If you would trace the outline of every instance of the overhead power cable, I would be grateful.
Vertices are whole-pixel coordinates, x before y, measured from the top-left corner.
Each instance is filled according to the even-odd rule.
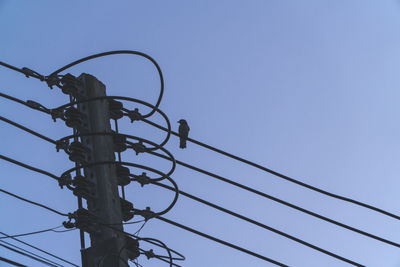
[[[180,161],[176,160],[177,164],[199,172],[222,181],[233,185],[271,200],[284,205],[302,212],[325,221],[336,225],[365,236],[376,240],[396,247],[400,247],[400,244],[380,237],[361,230],[329,218],[314,212],[308,210],[293,204],[272,196],[252,188],[246,186],[228,179],[207,171]],[[154,152],[147,152],[165,159],[169,159],[161,154]]]
[[[295,205],[272,196],[249,187],[243,185],[228,179],[207,171],[201,169],[178,160],[175,160],[176,163],[180,165],[202,173],[222,181],[226,182],[243,189],[274,201],[315,217],[333,224],[337,225],[346,229],[374,239],[396,247],[400,247],[400,244],[394,242],[380,237],[358,229],[329,218],[308,210]],[[169,160],[171,160],[171,158],[161,154],[151,151],[147,151],[147,153]],[[48,172],[42,174],[48,175]],[[44,138],[51,139],[46,137]],[[0,154],[0,158],[2,157]]]
[[[43,264],[47,265],[48,266],[57,267],[59,266],[50,263],[46,261],[42,260],[41,259],[30,255],[26,253],[13,248],[0,243],[0,246],[5,248],[14,252],[22,255],[32,259]]]
[[[30,129],[19,124],[4,117],[0,116],[0,120],[4,121],[5,122],[21,129],[44,140],[54,144],[57,144],[55,143],[57,142],[52,139],[38,133]]]
[[[43,257],[34,253],[17,246],[13,244],[7,242],[3,240],[0,240],[0,243],[2,243],[14,248],[32,256],[37,258],[42,259],[42,260],[59,267],[63,267],[63,265],[59,264],[58,263]]]
[[[211,240],[221,244],[227,246],[245,253],[263,260],[274,264],[278,266],[282,266],[287,267],[289,266],[282,263],[254,252],[238,246],[223,240],[217,238],[198,231],[178,223],[165,218],[160,216],[158,216],[154,218],[156,218],[160,220],[193,233]]]
[[[7,234],[3,232],[0,232],[0,234],[2,234],[5,236],[9,237],[17,242],[18,242],[25,245],[30,247],[34,249],[50,256],[64,262],[73,266],[79,267],[79,266],[69,261],[51,253],[45,250],[39,248],[26,242],[21,240],[14,237],[11,237]],[[55,231],[57,230],[52,230]]]
[[[17,234],[4,237],[0,237],[0,240],[5,239],[18,237],[25,236],[33,235],[47,232],[64,227],[62,226],[59,226],[55,227],[47,229],[37,231],[33,232],[25,233],[21,234]]]
[[[29,203],[43,208],[53,212],[59,215],[64,216],[68,216],[68,214],[63,213],[49,207],[39,203],[29,200],[14,194],[0,188],[0,192],[4,193],[13,197]]]
[[[243,220],[249,222],[262,228],[268,230],[292,240],[308,247],[323,253],[327,255],[356,266],[362,266],[360,264],[348,259],[334,253],[326,250],[295,237],[278,230],[247,217],[234,212],[202,199],[187,193],[180,190],[179,189],[179,193],[184,196],[218,210]],[[153,182],[154,184],[172,191],[175,189],[171,187],[158,182]]]
[[[5,156],[4,155],[0,155],[0,159],[2,159],[7,161],[25,168],[39,173],[43,174],[52,178],[56,180],[59,180],[59,177],[53,174],[48,172],[41,169],[36,168],[30,165],[26,164],[23,163]]]
[[[24,265],[14,261],[8,259],[0,256],[0,261],[2,261],[15,266],[24,267],[29,267],[26,265]]]
[[[335,194],[327,191],[305,183],[285,175],[277,172],[265,167],[245,159],[234,155],[219,149],[196,140],[191,138],[186,139],[193,143],[221,154],[236,160],[246,164],[257,168],[278,177],[293,183],[328,196],[334,198],[360,206],[399,220],[400,220],[400,216],[397,215],[376,207],[353,199]],[[143,121],[151,125],[164,131],[168,132],[168,130],[164,127],[146,119],[143,119]],[[169,132],[174,135],[179,137],[179,133],[172,131]]]

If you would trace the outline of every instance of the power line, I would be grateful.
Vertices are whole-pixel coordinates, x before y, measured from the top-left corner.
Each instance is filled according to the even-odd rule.
[[[23,163],[5,156],[4,155],[0,155],[0,159],[2,159],[7,161],[25,168],[39,173],[43,174],[52,178],[56,180],[59,180],[59,177],[53,174],[48,172],[41,169],[36,168],[30,165],[26,164]]]
[[[285,175],[277,172],[265,167],[245,159],[234,155],[219,149],[196,140],[191,138],[189,138],[186,140],[208,149],[249,165],[257,168],[264,171],[288,181],[309,189],[331,197],[357,205],[377,212],[396,219],[400,221],[400,216],[389,212],[368,204],[346,197],[335,194],[305,183]],[[142,119],[144,122],[164,131],[168,132],[168,130],[164,127],[146,119]],[[172,134],[179,137],[179,134],[173,131],[169,131]]]
[[[3,232],[0,232],[2,234],[18,242],[30,247],[39,251],[55,258],[59,260],[69,264],[73,266],[79,267],[79,266],[71,262],[53,254],[49,252],[32,245],[26,242],[21,240],[14,237],[11,237],[7,234]],[[53,231],[55,231],[54,229]]]
[[[199,172],[222,181],[233,185],[271,200],[302,212],[325,221],[336,225],[365,236],[376,240],[396,247],[400,247],[400,244],[380,237],[358,229],[350,226],[329,218],[303,208],[293,204],[272,196],[241,184],[220,176],[183,162],[176,159],[177,164]],[[165,159],[169,158],[161,154],[154,152],[147,152]]]
[[[175,160],[176,163],[180,165],[202,173],[222,181],[226,182],[243,189],[256,194],[274,201],[297,210],[330,223],[337,225],[346,229],[360,234],[376,240],[396,247],[400,247],[400,244],[394,242],[355,228],[337,221],[321,215],[303,208],[267,194],[233,181],[210,172],[204,170],[194,166],[188,164],[178,160]],[[151,151],[147,151],[147,153],[169,160],[173,160],[171,158],[161,154]],[[39,137],[41,134],[35,132],[29,129],[32,132]],[[27,127],[21,126],[20,128],[24,130]],[[44,138],[49,139],[53,142],[55,141],[43,136]],[[151,170],[157,172],[157,171],[153,169]]]
[[[258,226],[262,228],[273,232],[279,235],[283,236],[301,244],[318,251],[323,253],[327,255],[356,266],[362,266],[355,262],[336,254],[309,243],[305,241],[290,235],[259,222],[251,219],[247,217],[234,212],[202,199],[187,193],[180,190],[179,191],[180,194],[198,202],[202,203],[210,207],[212,207],[218,210],[231,215],[238,218],[246,221]],[[173,191],[174,189],[172,187],[156,182],[153,183],[159,186]]]
[[[10,120],[2,116],[0,116],[0,120],[1,120],[12,125],[21,129],[44,140],[49,142],[53,144],[56,144],[56,141],[43,135],[36,132],[26,127],[22,126],[22,125]]]
[[[36,257],[45,261],[51,264],[54,264],[55,266],[64,267],[64,266],[41,256],[29,251],[15,245],[7,242],[3,240],[0,240],[1,243],[6,244],[9,246],[16,248],[14,249],[19,249],[19,250],[31,255],[32,256]]]
[[[24,267],[29,267],[26,265],[24,265],[11,260],[5,258],[0,256],[0,261],[2,261],[10,264],[15,266]]]
[[[32,259],[38,262],[40,262],[46,265],[54,267],[58,267],[58,266],[42,260],[36,257],[35,257],[23,252],[10,247],[3,244],[0,244],[0,246],[5,248],[14,252],[22,255]]]
[[[17,234],[9,236],[4,237],[0,237],[0,240],[9,238],[13,238],[18,237],[25,236],[38,234],[51,231],[62,227],[64,226],[59,226],[55,227],[47,229],[37,231],[33,232],[25,233],[21,234]]]
[[[7,194],[13,197],[29,203],[46,209],[55,213],[62,216],[68,216],[68,214],[63,213],[49,207],[45,205],[29,200],[14,194],[0,188],[0,192]]]
[[[193,233],[201,236],[216,242],[232,248],[241,251],[245,253],[263,260],[274,264],[280,266],[288,267],[289,266],[282,263],[254,252],[243,248],[223,240],[217,238],[198,231],[178,223],[165,218],[160,216],[158,216],[154,218],[156,218],[160,220]]]

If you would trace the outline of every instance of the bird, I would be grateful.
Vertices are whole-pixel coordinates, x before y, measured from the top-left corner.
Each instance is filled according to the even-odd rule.
[[[180,124],[179,128],[180,144],[180,148],[182,149],[186,148],[186,141],[188,137],[188,132],[189,134],[190,129],[186,120],[182,119],[177,122]]]

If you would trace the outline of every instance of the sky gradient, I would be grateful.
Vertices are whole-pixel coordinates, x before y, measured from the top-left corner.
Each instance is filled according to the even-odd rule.
[[[141,51],[155,58],[162,68],[165,80],[165,93],[160,107],[169,117],[175,131],[178,119],[187,119],[191,137],[323,189],[379,207],[399,215],[400,127],[398,122],[400,87],[400,6],[397,0],[347,0],[323,1],[319,0],[183,1],[22,1],[0,0],[0,60],[19,67],[29,67],[45,75],[79,58],[104,51],[127,49]],[[227,208],[367,266],[400,267],[400,249],[359,235],[179,166],[172,176],[182,190]],[[400,243],[400,227],[397,221],[356,206],[333,199],[289,183],[271,175],[190,143],[185,151],[178,149],[178,139],[173,137],[165,147],[179,159],[357,228]],[[291,266],[310,267],[350,266],[344,263],[280,236],[207,207],[181,196],[176,206],[165,217],[251,250]],[[78,65],[69,71],[76,76],[83,72],[93,74],[107,86],[107,94],[137,98],[155,104],[159,90],[159,81],[154,67],[144,59],[132,56],[113,56]],[[196,267],[213,266],[269,266],[273,265],[153,219],[141,230],[141,235],[159,239],[186,256],[183,266]],[[69,190],[60,189],[54,180],[1,160],[1,188],[65,212],[76,210],[76,199]],[[2,122],[0,152],[7,156],[59,175],[73,166],[65,153],[59,152],[50,144]],[[64,218],[0,193],[0,231],[13,234],[35,231],[60,225]],[[4,68],[0,68],[0,91],[24,100],[31,99],[53,109],[69,101],[59,89],[50,90],[45,84]],[[0,99],[0,115],[55,139],[72,133],[61,121],[54,123],[50,117],[4,99]],[[66,233],[46,233],[23,239],[80,265],[79,234],[75,231]],[[156,187],[131,184],[127,189],[127,198],[139,208],[163,209],[172,199],[172,193]],[[122,119],[120,131],[157,141],[162,140],[164,133],[143,123],[130,124],[129,119]],[[126,152],[122,159],[168,171],[169,163],[148,155],[137,156],[132,152]],[[0,247],[0,255],[31,266],[37,265]],[[161,262],[140,257],[140,263],[146,267],[167,266]],[[124,230],[134,233],[140,225],[131,225]],[[163,124],[161,118],[153,116],[152,120]],[[136,105],[127,103],[132,110]],[[148,110],[138,106],[143,113]]]

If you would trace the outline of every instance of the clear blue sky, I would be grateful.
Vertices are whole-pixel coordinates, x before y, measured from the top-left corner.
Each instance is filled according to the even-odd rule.
[[[400,215],[399,181],[400,163],[400,89],[400,6],[397,0],[325,0],[177,1],[22,1],[0,0],[0,60],[20,67],[27,66],[45,75],[78,58],[103,51],[125,49],[142,51],[154,57],[160,64],[165,77],[165,93],[161,107],[169,116],[176,131],[178,119],[185,118],[189,123],[192,137],[324,189],[365,202]],[[173,176],[181,189],[368,266],[387,267],[400,266],[400,250],[348,231],[178,166]],[[192,144],[185,150],[179,150],[176,138],[172,138],[167,147],[177,158],[350,225],[400,243],[399,221],[312,192]],[[312,267],[348,266],[343,263],[292,241],[181,197],[176,206],[166,217],[292,266]],[[106,84],[108,95],[124,95],[155,103],[159,90],[156,72],[146,60],[130,56],[114,56],[71,68],[71,74],[90,73]],[[186,256],[185,266],[196,267],[213,266],[274,266],[260,260],[156,220],[148,223],[142,231],[142,235],[160,239]],[[70,191],[60,189],[54,180],[6,162],[0,162],[1,172],[0,187],[68,213],[76,209],[76,200]],[[52,145],[2,122],[0,150],[2,154],[58,174],[72,166],[64,152],[57,153]],[[0,230],[12,234],[34,231],[60,225],[64,218],[1,194],[0,199]],[[58,107],[68,99],[57,89],[49,90],[44,83],[0,67],[0,91],[19,98],[36,100],[48,107]],[[62,122],[54,123],[48,116],[3,99],[0,105],[1,115],[56,139],[71,133]],[[78,232],[47,233],[22,239],[80,264],[79,239]],[[143,188],[133,183],[127,190],[128,199],[139,208],[150,206],[155,210],[164,208],[172,198],[172,193],[150,186]],[[142,123],[130,124],[126,118],[120,127],[124,132],[157,141],[163,139],[164,133]],[[124,159],[162,169],[170,166],[162,160],[129,152],[123,155]],[[34,267],[39,265],[0,248],[0,255]],[[139,262],[146,267],[167,266],[163,263],[141,257]],[[126,226],[126,231],[135,232],[138,226]]]

